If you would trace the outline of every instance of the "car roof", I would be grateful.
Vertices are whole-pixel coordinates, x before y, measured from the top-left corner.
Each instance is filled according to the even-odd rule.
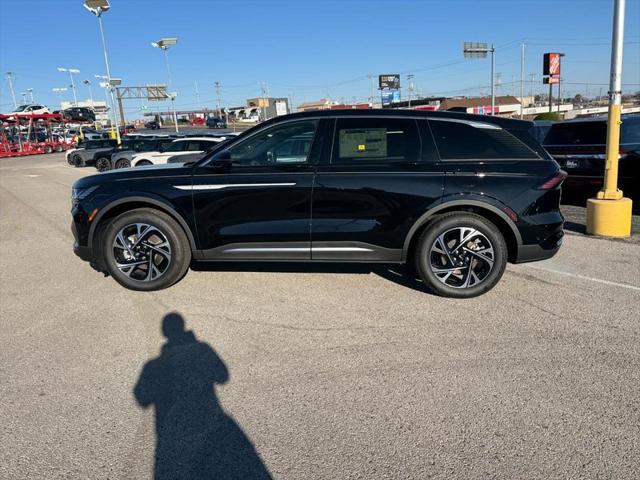
[[[174,140],[175,142],[184,141],[190,141],[194,140],[203,141],[210,141],[218,143],[220,141],[224,139],[221,137],[216,137],[210,136],[208,137],[190,137],[178,138]]]
[[[471,114],[458,112],[442,111],[426,111],[407,109],[346,109],[344,110],[322,110],[306,112],[300,112],[276,117],[265,122],[261,125],[269,124],[291,119],[309,119],[331,117],[392,117],[415,118],[430,118],[453,119],[489,123],[505,128],[512,129],[527,129],[534,125],[529,121],[494,116]]]

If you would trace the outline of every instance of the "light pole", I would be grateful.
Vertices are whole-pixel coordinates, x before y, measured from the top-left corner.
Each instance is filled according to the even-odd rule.
[[[177,37],[169,37],[163,38],[155,42],[151,42],[151,47],[158,48],[163,51],[166,69],[167,71],[167,89],[169,89],[171,85],[171,73],[168,56],[168,50],[169,46],[177,45]],[[170,98],[171,102],[174,120],[174,124],[176,133],[178,132],[178,127],[177,116],[175,108],[175,99],[178,93],[174,92],[168,94],[168,98]]]
[[[26,96],[27,98],[27,93],[25,92],[21,92],[21,93],[23,104],[26,104],[27,103]]]
[[[409,74],[407,75],[408,87],[408,108],[411,108],[411,98],[413,90],[413,80],[414,76],[413,74]]]
[[[632,199],[622,197],[623,193],[618,187],[618,172],[620,132],[622,101],[622,72],[624,33],[625,0],[615,0],[613,26],[610,74],[609,103],[607,130],[606,156],[603,188],[598,193],[596,198],[587,199],[587,233],[597,235],[616,237],[627,237],[631,235],[632,212]]]
[[[13,72],[7,72],[6,75],[9,84],[9,88],[11,93],[13,102],[14,104],[14,108],[17,108],[18,106],[16,98],[13,84],[14,74]]]
[[[494,73],[494,57],[495,49],[493,45],[489,48],[487,43],[464,42],[463,53],[465,58],[486,58],[487,54],[491,52],[491,115],[494,115],[495,107],[495,96]]]
[[[91,105],[93,109],[94,100],[93,97],[92,89],[91,85],[92,85],[91,81],[87,80],[84,80],[83,82],[87,87],[89,91]]]
[[[110,105],[109,100],[109,84],[106,76],[96,74],[93,76],[97,79],[102,80],[99,82],[99,86],[104,89],[105,97],[105,112],[106,116],[109,121],[111,126],[115,124],[114,120],[112,116],[112,111],[114,115],[116,110]]]
[[[28,88],[27,91],[30,97],[31,104],[32,103],[34,103],[33,88]]]
[[[80,74],[80,69],[61,67],[56,68],[59,72],[68,73],[70,77],[71,81],[71,86],[73,94],[74,100],[74,106],[77,106],[77,98],[75,84],[73,76],[75,74]]]
[[[63,110],[62,103],[63,102],[62,97],[62,92],[66,92],[68,89],[65,87],[55,87],[57,88],[53,88],[52,91],[58,94],[60,103],[60,109]]]
[[[111,102],[112,106],[115,106],[115,102],[113,94],[113,88],[111,82],[112,79],[109,65],[108,56],[101,14],[110,9],[109,0],[85,0],[84,5],[85,8],[97,17],[99,25],[107,76],[107,82],[111,98]],[[114,111],[113,117],[115,125],[117,141],[120,145],[121,141],[117,116]]]

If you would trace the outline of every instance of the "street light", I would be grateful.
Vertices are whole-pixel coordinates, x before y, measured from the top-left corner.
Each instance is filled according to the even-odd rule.
[[[171,72],[168,57],[168,47],[177,44],[177,37],[167,37],[151,43],[151,47],[158,48],[163,51],[164,55],[165,63],[167,71],[167,88],[171,87]],[[171,100],[175,129],[176,132],[178,132],[178,127],[177,116],[175,108],[175,100],[177,93],[174,92],[168,95]]]
[[[88,88],[90,97],[91,105],[93,107],[94,100],[91,86],[92,85],[91,81],[87,80],[84,80],[83,82],[87,87]]]
[[[77,98],[75,84],[73,76],[75,74],[79,74],[81,70],[73,68],[58,67],[57,69],[59,72],[68,73],[70,77],[71,81],[71,85],[73,93],[74,101],[74,105],[77,106]]]
[[[33,88],[28,88],[27,91],[30,96],[30,99],[31,103],[34,103],[33,90]]]
[[[113,93],[113,89],[111,85],[111,76],[108,58],[108,54],[106,44],[101,14],[110,9],[110,5],[108,0],[84,0],[84,7],[90,12],[97,17],[99,25],[105,63],[107,76],[107,81],[110,93],[112,107],[116,106]],[[116,131],[116,137],[119,145],[121,142],[116,112],[114,111],[113,115]]]
[[[463,53],[465,58],[486,58],[487,53],[491,53],[491,115],[494,115],[495,103],[494,73],[494,55],[495,49],[493,45],[489,48],[487,43],[464,42]]]
[[[60,109],[63,110],[62,103],[62,92],[66,92],[68,89],[65,87],[62,87],[58,88],[53,88],[52,91],[58,94],[60,102]]]

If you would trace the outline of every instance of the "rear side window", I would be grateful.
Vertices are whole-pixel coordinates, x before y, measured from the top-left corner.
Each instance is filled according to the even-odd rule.
[[[557,123],[552,126],[544,141],[544,145],[599,145],[606,144],[606,121],[589,121],[587,122],[573,122]]]
[[[415,120],[395,118],[345,118],[337,120],[334,142],[334,152],[332,162],[337,164],[346,163],[391,162],[416,161],[420,160],[420,139]]]
[[[621,134],[621,144],[640,144],[640,118],[626,119],[623,117],[622,121]]]
[[[441,160],[468,159],[517,159],[538,158],[537,154],[508,132],[501,128],[483,124],[473,125],[461,122],[429,120],[429,122]]]

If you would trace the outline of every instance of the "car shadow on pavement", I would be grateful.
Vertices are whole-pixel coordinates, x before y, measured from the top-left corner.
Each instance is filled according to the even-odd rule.
[[[192,262],[191,269],[195,271],[224,272],[260,272],[283,273],[316,273],[339,274],[375,274],[387,280],[402,286],[426,293],[431,293],[411,270],[406,265],[390,264],[328,263],[282,262]]]
[[[162,319],[162,332],[168,341],[162,346],[160,355],[146,363],[133,391],[137,403],[144,408],[154,407],[155,411],[155,423],[156,441],[154,475],[154,480],[177,479],[268,479],[272,478],[252,443],[232,417],[225,413],[216,396],[215,385],[227,383],[230,375],[225,364],[210,345],[197,339],[194,333],[185,329],[184,318],[178,313],[169,313]]]

